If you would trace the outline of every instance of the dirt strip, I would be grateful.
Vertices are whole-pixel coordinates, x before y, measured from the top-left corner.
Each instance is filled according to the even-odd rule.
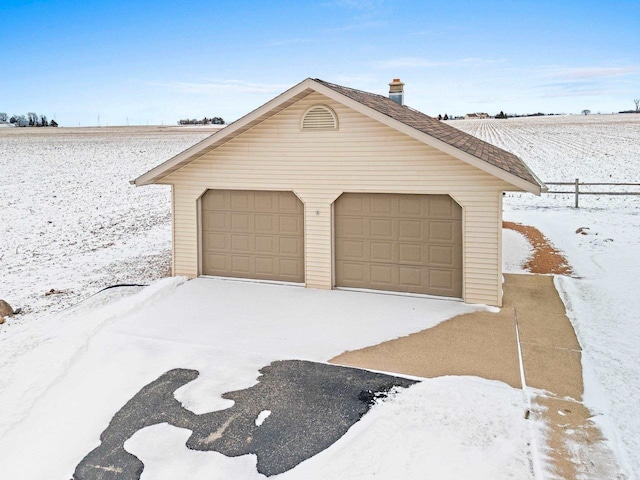
[[[544,235],[539,230],[534,227],[506,221],[503,224],[503,228],[514,230],[524,235],[529,241],[533,248],[533,253],[530,259],[525,263],[524,268],[531,273],[540,274],[549,274],[570,275],[573,273],[571,267],[562,253],[554,247]]]
[[[504,382],[516,388],[522,388],[516,336],[516,322],[519,330],[527,390],[532,398],[532,418],[541,418],[546,422],[548,436],[543,456],[547,457],[554,474],[563,479],[592,478],[604,479],[617,478],[618,467],[599,430],[591,419],[592,415],[581,402],[583,393],[581,361],[581,348],[550,275],[505,275],[503,307],[499,313],[477,312],[456,317],[427,330],[359,350],[344,353],[330,360],[330,363],[429,378],[447,375],[473,375]]]

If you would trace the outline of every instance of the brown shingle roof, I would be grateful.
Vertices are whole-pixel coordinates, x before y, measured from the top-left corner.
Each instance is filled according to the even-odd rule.
[[[389,117],[452,146],[524,180],[535,185],[540,185],[540,183],[521,159],[515,155],[477,138],[407,106],[400,105],[384,96],[329,83],[319,79],[313,79],[317,82],[349,98]]]

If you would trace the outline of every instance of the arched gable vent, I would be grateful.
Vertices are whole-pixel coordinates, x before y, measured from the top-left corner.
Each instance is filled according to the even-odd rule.
[[[302,119],[302,124],[301,126],[302,130],[336,130],[338,127],[338,120],[334,111],[326,105],[315,105],[308,109],[305,113]]]

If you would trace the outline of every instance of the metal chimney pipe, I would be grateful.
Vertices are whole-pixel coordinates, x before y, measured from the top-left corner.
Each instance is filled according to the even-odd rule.
[[[403,88],[405,84],[398,79],[394,79],[389,85],[389,98],[400,105],[404,105],[404,90]]]

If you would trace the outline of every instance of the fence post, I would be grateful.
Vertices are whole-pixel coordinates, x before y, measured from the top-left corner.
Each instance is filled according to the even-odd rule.
[[[575,208],[579,208],[579,180],[577,177],[575,180]]]

